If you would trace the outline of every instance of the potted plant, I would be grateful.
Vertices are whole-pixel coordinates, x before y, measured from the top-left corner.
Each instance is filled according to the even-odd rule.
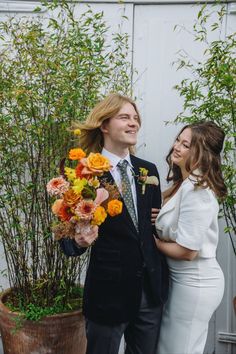
[[[57,242],[54,241],[51,229],[53,222],[49,197],[46,190],[46,183],[57,173],[60,161],[67,153],[72,144],[71,134],[68,129],[73,121],[83,120],[89,111],[101,96],[101,92],[121,91],[130,95],[130,65],[126,60],[128,52],[127,34],[117,33],[112,34],[112,46],[107,42],[106,35],[108,28],[102,13],[93,13],[90,8],[78,18],[75,17],[73,5],[66,1],[42,1],[48,12],[45,20],[40,12],[32,17],[8,19],[0,23],[0,155],[1,162],[0,181],[0,233],[6,261],[10,290],[2,294],[0,306],[0,325],[5,353],[23,354],[52,352],[59,354],[84,353],[85,346],[83,317],[80,310],[82,273],[86,267],[87,255],[79,258],[68,258],[63,255]],[[58,16],[53,16],[55,10]]]

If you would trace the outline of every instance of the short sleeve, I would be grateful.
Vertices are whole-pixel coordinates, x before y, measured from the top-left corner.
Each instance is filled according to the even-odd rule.
[[[195,190],[193,186],[191,189],[183,190],[181,203],[180,206],[179,218],[177,228],[174,232],[175,234],[176,242],[180,245],[189,249],[199,251],[202,247],[208,229],[211,223],[212,219],[212,208],[210,195],[206,189],[196,189]]]

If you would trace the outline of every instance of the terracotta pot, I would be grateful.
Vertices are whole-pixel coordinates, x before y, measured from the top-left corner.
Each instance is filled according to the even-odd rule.
[[[0,328],[3,342],[4,354],[85,354],[86,348],[85,325],[84,318],[81,311],[76,311],[69,313],[58,314],[46,317],[39,321],[32,321],[26,320],[22,321],[20,328],[16,330],[17,318],[19,314],[11,311],[4,305],[7,295],[11,290],[9,289],[0,295]]]

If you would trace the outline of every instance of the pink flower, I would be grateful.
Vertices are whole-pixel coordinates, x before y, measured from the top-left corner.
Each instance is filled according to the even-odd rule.
[[[104,188],[98,188],[96,191],[97,195],[94,201],[94,203],[96,203],[98,205],[102,204],[107,198],[108,200],[109,195],[108,191]]]
[[[70,184],[62,177],[55,177],[57,178],[52,178],[47,184],[47,192],[52,196],[62,196],[69,188]]]
[[[97,206],[94,201],[90,200],[82,200],[77,206],[74,211],[75,213],[80,219],[85,220],[91,220],[93,216],[93,214]]]
[[[77,177],[83,178],[82,177],[86,178],[90,178],[93,174],[93,172],[89,169],[87,167],[87,158],[83,158],[80,160],[80,164],[77,166],[76,171]]]

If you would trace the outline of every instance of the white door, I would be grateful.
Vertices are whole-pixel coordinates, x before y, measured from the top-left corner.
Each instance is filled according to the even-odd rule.
[[[133,47],[134,59],[134,66],[138,72],[138,76],[134,79],[136,96],[139,102],[143,119],[143,125],[140,137],[138,154],[143,157],[156,163],[160,173],[163,190],[165,186],[166,167],[165,158],[179,128],[171,125],[165,126],[165,121],[173,120],[182,109],[182,101],[173,87],[183,79],[191,75],[186,71],[176,71],[176,67],[171,64],[178,58],[177,52],[182,49],[186,51],[194,60],[201,60],[203,45],[193,40],[192,30],[193,24],[197,16],[200,6],[185,4],[158,4],[154,5],[135,5],[134,18],[134,43]],[[235,318],[232,306],[232,299],[236,292],[235,280],[236,258],[233,254],[229,240],[223,231],[223,225],[221,225],[221,234],[218,255],[218,259],[224,271],[226,282],[225,294],[222,303],[211,321],[205,354],[236,354],[236,344],[227,343],[227,336],[231,341],[236,331]],[[227,19],[227,29],[232,28],[236,29],[236,14],[228,14]],[[174,31],[175,24],[186,28],[186,31]],[[214,32],[209,36],[213,39],[218,38],[218,34]]]

